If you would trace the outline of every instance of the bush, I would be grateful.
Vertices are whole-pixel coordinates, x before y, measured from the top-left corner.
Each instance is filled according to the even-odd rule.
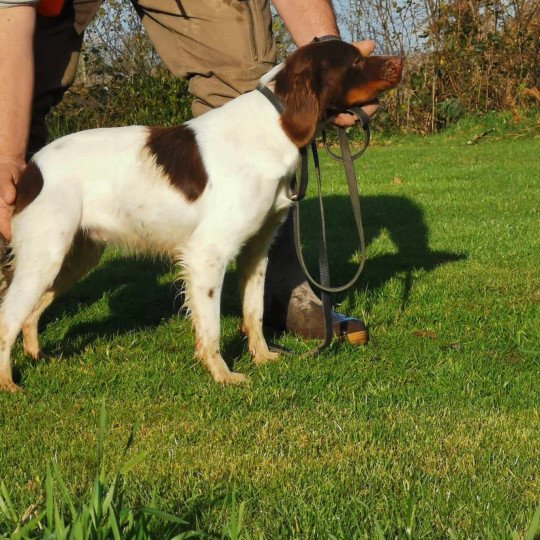
[[[54,139],[67,134],[87,129],[128,125],[175,125],[183,122],[191,117],[191,97],[188,93],[186,81],[173,76],[164,68],[159,68],[152,74],[134,74],[128,77],[119,76],[105,84],[94,84],[89,86],[78,83],[66,94],[61,104],[50,112],[47,120],[50,138]]]

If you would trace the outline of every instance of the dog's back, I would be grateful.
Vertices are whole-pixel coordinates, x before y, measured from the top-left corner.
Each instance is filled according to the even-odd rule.
[[[86,235],[97,240],[116,243],[133,249],[166,252],[177,247],[182,240],[196,226],[199,208],[196,201],[188,203],[180,192],[174,189],[162,174],[157,174],[156,165],[149,157],[147,147],[148,127],[129,127],[92,130],[66,136],[52,143],[37,153],[21,178],[20,191],[31,195],[19,198],[15,208],[12,245],[18,249],[36,239],[36,227],[49,246],[57,235],[59,242],[71,241],[77,231],[84,231]]]

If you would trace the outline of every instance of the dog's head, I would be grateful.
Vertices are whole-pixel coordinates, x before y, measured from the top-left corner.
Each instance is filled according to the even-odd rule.
[[[306,145],[314,135],[317,123],[329,115],[337,114],[357,105],[362,105],[374,100],[382,92],[396,86],[401,80],[403,62],[401,57],[393,56],[363,56],[355,46],[341,41],[315,42],[300,48],[290,56],[276,78],[275,94],[282,100],[286,107],[281,119],[284,130],[294,143],[300,147]]]

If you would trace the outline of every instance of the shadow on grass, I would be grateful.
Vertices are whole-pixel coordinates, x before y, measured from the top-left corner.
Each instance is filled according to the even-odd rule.
[[[108,260],[90,274],[71,291],[53,305],[43,318],[45,324],[55,318],[76,314],[80,309],[80,303],[90,305],[108,295],[108,316],[99,320],[74,324],[66,334],[71,343],[65,353],[75,353],[97,338],[135,330],[156,327],[163,321],[178,313],[183,301],[178,285],[160,283],[160,278],[170,272],[172,264],[167,261],[128,257]],[[431,250],[428,243],[429,231],[421,208],[410,199],[400,196],[381,195],[361,197],[366,246],[371,245],[385,230],[395,247],[395,252],[370,255],[357,287],[374,292],[396,275],[405,273],[402,307],[406,306],[413,280],[412,274],[414,270],[430,271],[443,264],[463,259],[467,255],[448,251],[439,252]],[[335,284],[342,283],[355,273],[355,265],[351,260],[351,254],[358,248],[358,240],[348,198],[341,196],[329,196],[324,199],[329,231],[330,260],[332,264],[332,279]],[[308,264],[316,276],[318,231],[317,200],[306,200],[301,207],[303,229],[302,237]],[[235,276],[229,273],[225,281],[222,303],[222,314],[237,314],[239,308]],[[225,346],[227,356],[240,354],[245,343],[239,336]]]
[[[429,231],[422,208],[409,198],[401,196],[381,195],[361,197],[361,201],[366,249],[383,235],[387,235],[394,247],[393,253],[388,253],[386,245],[382,254],[372,253],[367,258],[363,272],[355,287],[373,292],[381,288],[393,277],[405,273],[405,277],[402,298],[402,310],[406,307],[413,282],[412,271],[421,270],[429,272],[439,266],[466,258],[467,254],[448,251],[433,251],[429,246]],[[352,254],[359,249],[358,233],[354,222],[349,198],[341,196],[325,197],[324,203],[328,226],[329,259],[331,263],[332,285],[340,285],[348,280],[356,273],[357,263],[352,261]],[[306,258],[313,276],[318,276],[317,264],[318,236],[318,206],[316,201],[312,200],[301,207],[303,236],[304,250],[310,254]],[[317,224],[310,227],[306,224]]]

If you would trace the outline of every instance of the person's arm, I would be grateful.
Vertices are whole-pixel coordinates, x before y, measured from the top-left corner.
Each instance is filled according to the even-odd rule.
[[[335,14],[330,0],[273,0],[274,5],[296,44],[300,47],[310,42],[316,37],[321,37],[327,35],[341,36],[337,26]]]
[[[16,196],[15,186],[25,165],[25,156],[29,133],[34,76],[33,41],[36,14],[34,6],[18,6],[0,9],[0,81],[0,234],[9,239],[11,234],[10,223],[11,210],[9,206],[14,203]]]
[[[340,36],[335,14],[331,0],[273,0],[274,5],[296,44],[300,47],[311,42],[314,38],[329,35]],[[353,43],[364,56],[368,56],[373,52],[375,45],[373,41],[368,40]],[[357,118],[349,114],[340,114],[334,120],[336,124],[345,127],[354,125]],[[373,115],[378,110],[378,102],[366,104],[362,107],[369,116]]]

